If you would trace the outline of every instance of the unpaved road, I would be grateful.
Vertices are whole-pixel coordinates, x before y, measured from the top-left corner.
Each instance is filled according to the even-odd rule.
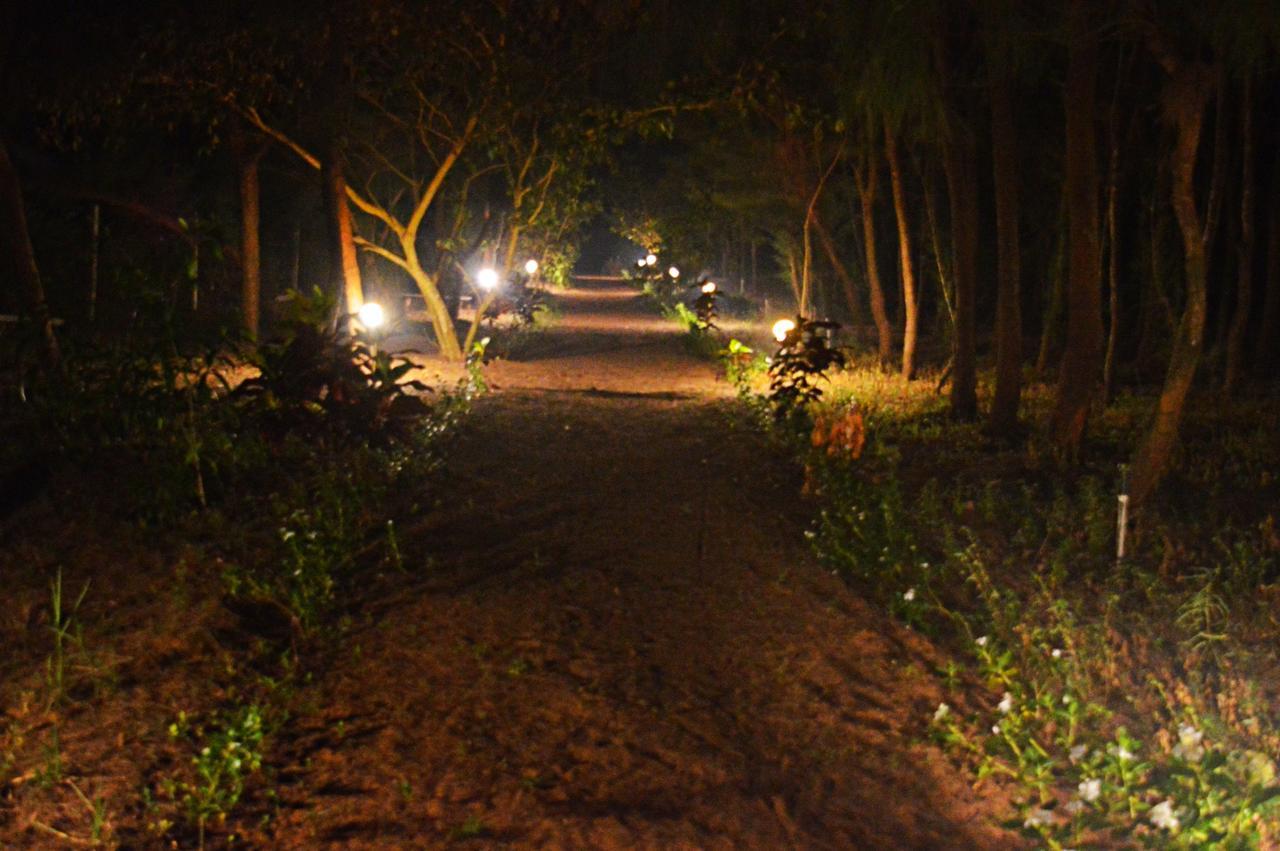
[[[955,848],[1009,847],[961,776],[934,748],[919,743],[940,696],[932,671],[939,662],[931,645],[873,611],[819,565],[805,546],[799,474],[736,417],[728,390],[707,365],[685,356],[677,334],[628,289],[601,285],[559,297],[564,314],[532,362],[495,364],[489,375],[497,390],[481,400],[448,455],[450,491],[443,506],[401,536],[411,574],[365,603],[368,626],[358,627],[291,725],[290,763],[277,780],[284,807],[274,830],[280,848],[426,848],[447,846],[608,849]]]

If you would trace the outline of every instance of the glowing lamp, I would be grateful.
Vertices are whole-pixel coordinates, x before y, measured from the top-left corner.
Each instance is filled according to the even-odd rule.
[[[647,266],[652,266],[656,264],[657,260],[657,256],[652,253],[648,253],[644,259],[644,264]]]
[[[497,271],[489,267],[480,269],[477,275],[476,280],[479,287],[485,290],[492,290],[498,285],[499,277]]]
[[[680,270],[674,265],[667,270],[670,277],[674,279],[678,278],[680,274]]]
[[[780,343],[784,342],[788,334],[792,332],[796,327],[794,321],[787,319],[780,319],[772,327],[772,333],[776,340]]]
[[[357,313],[358,319],[365,328],[372,330],[377,328],[385,324],[386,318],[384,309],[378,304],[374,302],[366,302],[360,308]]]
[[[535,274],[540,266],[536,259],[529,259],[524,265],[525,273],[531,276]]]
[[[715,293],[717,289],[717,285],[713,281],[708,281],[702,285],[701,290],[704,294],[711,294]]]

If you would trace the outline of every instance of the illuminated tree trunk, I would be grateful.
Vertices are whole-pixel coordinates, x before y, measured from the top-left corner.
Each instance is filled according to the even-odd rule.
[[[1050,421],[1051,436],[1062,453],[1073,458],[1079,451],[1102,365],[1103,341],[1101,310],[1098,185],[1094,131],[1097,45],[1088,2],[1073,0],[1067,11],[1070,44],[1066,85],[1066,136],[1065,179],[1068,209],[1067,337],[1056,398]]]
[[[909,380],[915,376],[915,354],[917,345],[919,305],[911,248],[910,233],[906,215],[906,208],[902,172],[898,155],[895,136],[886,121],[885,127],[886,157],[888,163],[898,231],[899,251],[902,281],[904,332],[901,373],[903,378]]]
[[[874,204],[876,188],[876,178],[874,160],[869,156],[866,161],[866,167],[855,167],[855,179],[861,207],[861,216],[871,312],[878,332],[878,355],[881,366],[889,363],[892,347],[892,330],[886,313],[883,290],[878,268],[874,219]]]
[[[339,283],[345,311],[350,314],[358,311],[363,303],[363,296],[346,185],[343,169],[340,145],[335,141],[330,148],[321,168],[329,238],[332,279]]]
[[[1003,75],[996,75],[992,85],[992,143],[997,245],[998,283],[995,336],[996,340],[996,370],[994,398],[989,416],[989,428],[997,434],[1008,434],[1016,428],[1021,394],[1022,328],[1020,301],[1020,251],[1019,242],[1017,152],[1015,127],[1010,103],[1009,80]]]
[[[1254,251],[1255,245],[1254,215],[1255,211],[1254,190],[1255,175],[1254,160],[1252,91],[1251,78],[1245,77],[1241,110],[1242,154],[1242,171],[1240,221],[1240,239],[1238,243],[1238,271],[1236,304],[1227,338],[1224,383],[1224,393],[1230,395],[1235,389],[1243,371],[1244,349],[1252,305]]]
[[[10,159],[5,139],[0,135],[0,236],[7,245],[12,274],[20,289],[20,296],[39,331],[44,346],[46,359],[55,367],[60,361],[60,350],[44,294],[43,286],[28,230],[20,181]]]
[[[1169,365],[1153,422],[1137,449],[1131,470],[1131,500],[1136,505],[1146,501],[1166,474],[1179,431],[1181,417],[1202,355],[1206,310],[1207,261],[1204,238],[1205,232],[1196,205],[1194,180],[1196,160],[1207,102],[1213,87],[1213,73],[1199,63],[1184,64],[1175,59],[1167,45],[1154,36],[1149,45],[1171,78],[1167,85],[1166,110],[1176,130],[1176,142],[1171,157],[1172,175],[1171,198],[1184,249],[1186,301],[1182,316],[1175,333]]]

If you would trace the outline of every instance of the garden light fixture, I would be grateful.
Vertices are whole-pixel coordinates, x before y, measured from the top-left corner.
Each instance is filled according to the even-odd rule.
[[[656,264],[657,260],[657,256],[652,253],[648,253],[644,259],[644,264],[647,266],[652,266]]]
[[[476,276],[476,280],[479,287],[485,290],[492,290],[497,287],[499,280],[498,273],[493,268],[485,267],[480,270]]]
[[[539,262],[535,259],[529,259],[524,265],[524,269],[527,275],[531,276],[535,274],[539,267]]]
[[[786,318],[776,321],[772,327],[772,333],[777,342],[781,343],[785,341],[788,334],[794,330],[796,326],[794,321]]]
[[[669,267],[668,272],[669,276],[673,279],[678,279],[680,274],[679,268],[673,265],[674,266]]]
[[[702,285],[701,290],[704,293],[709,295],[715,293],[717,289],[717,285],[712,281],[708,281]]]
[[[357,316],[362,325],[369,330],[373,330],[378,328],[385,324],[386,320],[386,315],[384,310],[378,303],[372,302],[366,302],[361,306],[357,312]]]

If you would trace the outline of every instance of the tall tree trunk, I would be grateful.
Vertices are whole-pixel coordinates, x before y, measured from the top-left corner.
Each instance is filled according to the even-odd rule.
[[[0,242],[7,244],[13,278],[18,283],[21,299],[41,335],[47,361],[55,367],[60,363],[61,354],[44,293],[43,286],[28,229],[20,181],[9,156],[6,140],[0,135]]]
[[[91,210],[90,229],[90,254],[89,287],[87,311],[87,318],[90,325],[96,321],[96,309],[98,297],[100,266],[101,223],[101,204],[94,203]]]
[[[1021,394],[1022,326],[1020,302],[1020,250],[1016,132],[1010,101],[1009,81],[1006,75],[998,74],[993,78],[991,95],[992,143],[998,265],[998,286],[995,336],[997,353],[995,391],[989,418],[991,432],[1007,435],[1016,429]]]
[[[1205,110],[1214,82],[1213,71],[1199,63],[1183,64],[1172,55],[1171,50],[1157,35],[1149,39],[1149,46],[1169,75],[1165,106],[1176,132],[1176,142],[1171,155],[1172,176],[1171,199],[1184,247],[1186,297],[1184,310],[1175,335],[1168,369],[1153,422],[1136,451],[1131,472],[1131,499],[1136,506],[1143,503],[1154,491],[1166,473],[1178,435],[1181,417],[1202,355],[1206,310],[1207,262],[1204,237],[1205,233],[1196,204],[1194,174]]]
[[[1265,272],[1265,292],[1261,319],[1255,349],[1255,364],[1261,369],[1280,365],[1274,362],[1280,348],[1280,270],[1280,149],[1278,149],[1272,172],[1272,183],[1268,216],[1267,252]]]
[[[878,267],[874,219],[874,204],[876,189],[876,173],[873,155],[867,155],[864,166],[855,167],[855,180],[860,202],[864,246],[871,313],[878,331],[878,354],[880,365],[884,366],[890,361],[892,346],[892,332],[885,307],[884,295]]]
[[[1224,379],[1224,393],[1231,396],[1243,372],[1244,348],[1252,307],[1253,273],[1255,241],[1254,218],[1255,211],[1254,190],[1255,175],[1253,131],[1252,78],[1246,75],[1243,85],[1241,109],[1241,133],[1242,171],[1240,221],[1240,239],[1238,243],[1237,297],[1226,346],[1226,365]]]
[[[259,164],[266,147],[257,145],[252,151],[242,131],[235,130],[232,139],[238,174],[241,220],[242,288],[242,319],[244,327],[250,337],[257,339],[260,329],[261,278],[260,209],[260,187]]]
[[[921,176],[923,185],[925,207],[940,294],[946,313],[949,342],[954,356],[955,320],[954,302],[950,277],[947,271],[947,265],[940,235],[934,203],[934,182],[931,171],[922,171]]]
[[[850,312],[850,323],[855,326],[860,312],[857,301],[855,283],[844,264],[841,260],[832,238],[823,224],[819,215],[815,213],[813,225],[832,268],[844,291]]]
[[[974,420],[977,416],[976,379],[976,306],[978,239],[978,209],[975,160],[976,156],[975,143],[966,130],[956,128],[944,143],[944,163],[949,191],[953,249],[953,275],[955,283],[956,336],[950,402],[951,416],[961,420]]]
[[[1215,97],[1215,108],[1212,169],[1202,239],[1205,246],[1206,262],[1212,253],[1212,245],[1217,233],[1224,203],[1229,144],[1228,140],[1227,79],[1225,67],[1220,64],[1214,69],[1213,89]]]
[[[1103,370],[1103,404],[1109,404],[1114,397],[1117,354],[1121,324],[1119,290],[1119,257],[1117,209],[1120,173],[1119,107],[1121,83],[1124,77],[1125,64],[1122,58],[1118,68],[1108,122],[1108,145],[1109,149],[1106,200],[1108,306],[1109,326],[1107,336]]]
[[[1072,457],[1078,454],[1102,364],[1103,333],[1101,315],[1098,184],[1094,130],[1097,65],[1097,44],[1091,12],[1092,5],[1084,0],[1073,0],[1067,11],[1070,44],[1065,96],[1067,137],[1064,178],[1068,195],[1069,252],[1067,298],[1067,336],[1055,405],[1050,418],[1051,437],[1063,454]]]
[[[886,152],[897,224],[902,285],[904,330],[902,360],[902,378],[909,380],[914,377],[918,329],[919,302],[914,271],[909,227],[907,217],[902,170],[897,151],[895,135],[886,119],[884,129]]]
[[[348,203],[340,143],[335,140],[331,145],[322,164],[322,175],[331,260],[330,264],[332,280],[339,284],[345,310],[349,315],[357,312],[363,304],[363,294],[352,224],[352,219]]]

